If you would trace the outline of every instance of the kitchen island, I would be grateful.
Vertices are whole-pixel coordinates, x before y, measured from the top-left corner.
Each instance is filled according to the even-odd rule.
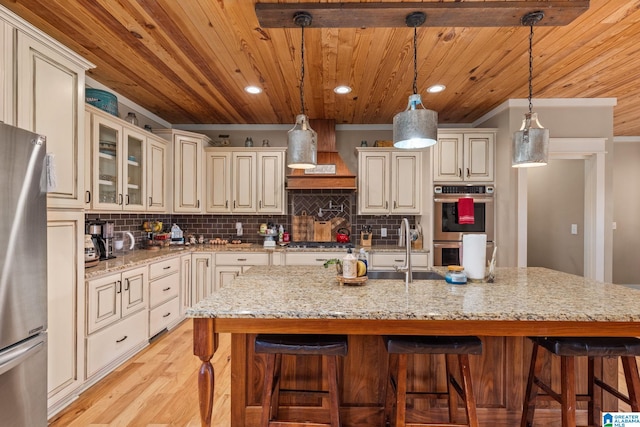
[[[530,347],[525,337],[530,335],[557,336],[640,336],[640,293],[622,286],[596,282],[576,276],[541,268],[498,268],[495,283],[470,283],[463,286],[447,284],[443,281],[415,281],[406,288],[403,280],[370,280],[363,286],[340,286],[333,268],[264,266],[253,268],[232,283],[189,309],[186,316],[194,318],[194,353],[202,362],[199,377],[200,408],[203,425],[210,425],[214,382],[214,373],[210,361],[217,347],[218,333],[232,333],[232,370],[235,375],[232,390],[232,421],[239,426],[253,426],[259,414],[259,400],[261,389],[261,358],[252,354],[252,333],[342,333],[351,335],[349,353],[344,363],[342,377],[344,425],[383,425],[381,414],[386,364],[377,336],[383,334],[478,335],[483,338],[484,349],[481,358],[472,361],[480,418],[492,422],[483,425],[515,425],[519,414]],[[604,366],[605,371],[615,376],[615,367]]]

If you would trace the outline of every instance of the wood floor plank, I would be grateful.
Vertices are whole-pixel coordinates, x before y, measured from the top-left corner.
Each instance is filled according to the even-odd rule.
[[[116,427],[120,426],[135,427],[186,427],[198,427],[200,423],[197,388],[197,375],[200,363],[192,351],[193,322],[188,319],[173,330],[164,335],[85,392],[68,407],[50,420],[49,427]],[[213,427],[228,427],[230,423],[230,335],[223,333],[220,337],[220,346],[212,362],[216,373],[216,393],[214,397],[214,411],[216,418],[213,422]]]

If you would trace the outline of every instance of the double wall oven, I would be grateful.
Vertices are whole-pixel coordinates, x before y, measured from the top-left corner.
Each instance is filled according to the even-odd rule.
[[[494,187],[487,185],[435,185],[434,190],[434,266],[461,265],[462,245],[462,234],[487,234],[487,259],[490,259],[493,251],[494,243]],[[458,202],[459,198],[473,198],[474,224],[459,224]]]

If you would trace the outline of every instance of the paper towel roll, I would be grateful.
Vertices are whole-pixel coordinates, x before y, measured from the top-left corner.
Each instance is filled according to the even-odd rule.
[[[469,279],[484,279],[485,275],[486,255],[486,244],[487,238],[486,234],[464,234],[462,242],[462,264]]]

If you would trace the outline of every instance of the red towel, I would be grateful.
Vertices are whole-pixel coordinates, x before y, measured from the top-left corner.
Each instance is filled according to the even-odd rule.
[[[467,197],[463,198],[458,198],[458,224],[475,224],[474,213],[474,203],[473,198]]]

